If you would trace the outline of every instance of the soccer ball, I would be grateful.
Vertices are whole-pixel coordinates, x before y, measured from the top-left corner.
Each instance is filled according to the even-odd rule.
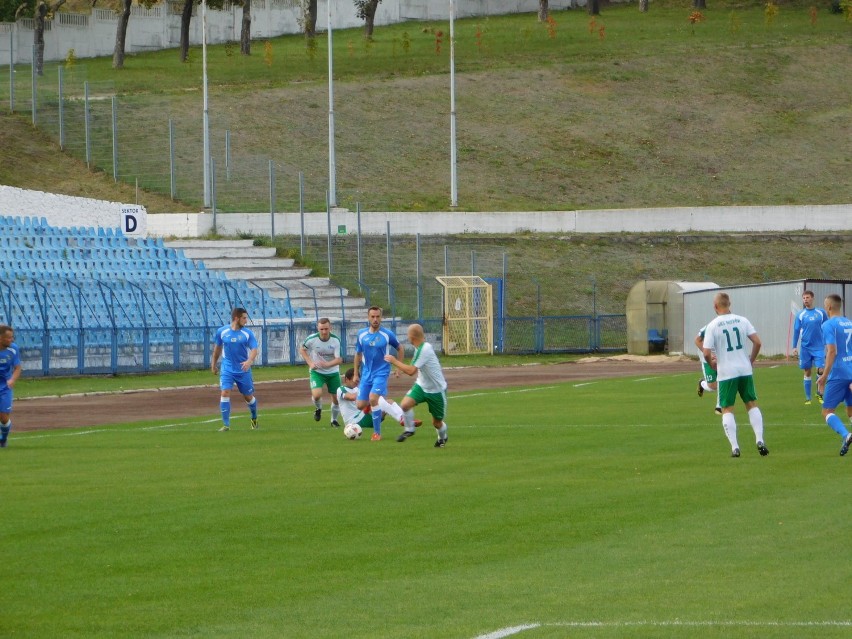
[[[357,424],[353,423],[349,423],[344,426],[343,432],[346,438],[350,440],[356,440],[360,438],[362,434],[362,428]]]

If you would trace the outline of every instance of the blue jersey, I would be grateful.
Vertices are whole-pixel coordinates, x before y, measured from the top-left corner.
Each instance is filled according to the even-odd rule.
[[[399,351],[400,345],[394,333],[380,326],[374,334],[368,327],[358,331],[355,348],[355,352],[362,354],[362,368],[359,375],[364,378],[372,374],[381,374],[385,371],[389,373],[391,365],[383,359],[389,352],[390,345]]]
[[[18,346],[14,342],[8,347],[0,351],[0,389],[7,389],[7,383],[11,378],[16,368],[21,365]]]
[[[796,316],[793,328],[793,337],[792,348],[796,348],[800,340],[802,349],[822,351],[824,345],[822,329],[823,323],[828,319],[825,311],[820,308],[815,308],[811,309],[803,308]]]
[[[215,344],[223,348],[221,372],[238,373],[242,372],[241,364],[249,359],[249,352],[259,346],[252,331],[246,328],[234,331],[229,324],[218,329],[215,339]]]
[[[852,380],[852,320],[845,317],[834,317],[825,322],[822,326],[822,331],[825,344],[836,346],[836,356],[828,380]]]

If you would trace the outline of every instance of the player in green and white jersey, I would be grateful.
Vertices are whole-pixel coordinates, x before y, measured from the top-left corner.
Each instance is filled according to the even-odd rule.
[[[409,376],[417,375],[416,382],[400,403],[405,416],[405,430],[396,440],[401,443],[415,434],[413,407],[418,404],[426,403],[433,420],[433,425],[437,432],[436,448],[444,448],[448,440],[447,425],[444,420],[447,412],[447,384],[438,358],[431,344],[426,342],[422,325],[412,323],[407,330],[408,341],[416,349],[411,364],[405,364],[392,355],[386,355],[384,359]]]
[[[345,373],[342,384],[336,392],[336,396],[342,417],[345,424],[354,423],[364,428],[373,428],[373,422],[371,408],[369,404],[363,409],[358,408],[357,404],[358,388],[354,381],[354,368],[350,368]],[[387,400],[384,396],[379,396],[377,404],[383,415],[390,415],[403,426],[403,412],[400,406],[391,400]],[[418,427],[423,423],[416,419],[413,426]]]
[[[697,392],[698,396],[702,398],[705,391],[710,391],[716,393],[716,404],[715,411],[717,415],[722,415],[722,410],[719,401],[717,377],[717,373],[705,357],[703,351],[703,342],[707,326],[706,325],[699,330],[694,342],[698,350],[698,354],[702,369],[703,378],[699,380]],[[714,354],[711,359],[716,359]]]
[[[734,403],[738,394],[742,398],[748,412],[748,417],[756,438],[756,444],[760,455],[766,456],[769,452],[764,442],[762,413],[757,405],[757,398],[753,378],[753,364],[761,348],[761,341],[750,321],[744,317],[733,314],[730,309],[731,303],[728,293],[719,292],[714,296],[714,308],[718,316],[707,325],[703,342],[703,352],[706,360],[712,362],[711,356],[715,354],[719,388],[719,400],[723,411],[722,420],[723,428],[731,445],[733,457],[740,457],[740,451],[736,435],[736,423],[733,412]],[[744,348],[746,340],[751,341],[751,348],[748,354]]]
[[[315,407],[314,416],[314,421],[320,421],[323,407],[322,399],[323,387],[327,388],[331,396],[332,405],[331,414],[331,424],[334,428],[340,426],[338,419],[340,414],[337,397],[337,391],[341,384],[339,369],[340,364],[344,361],[341,355],[341,345],[339,337],[331,332],[331,323],[329,318],[323,317],[317,321],[317,332],[313,333],[306,338],[299,349],[300,354],[308,366],[309,370],[312,400]]]

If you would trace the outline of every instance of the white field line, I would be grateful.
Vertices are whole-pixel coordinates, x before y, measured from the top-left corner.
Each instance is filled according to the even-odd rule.
[[[852,627],[852,620],[800,621],[758,621],[754,620],[732,621],[701,621],[671,620],[667,621],[578,621],[543,623],[532,623],[503,628],[476,637],[473,639],[502,639],[519,634],[528,630],[544,627],[585,628],[620,628],[643,627],[683,627],[687,628],[708,627],[731,628],[761,627],[774,628],[796,628],[845,627]]]

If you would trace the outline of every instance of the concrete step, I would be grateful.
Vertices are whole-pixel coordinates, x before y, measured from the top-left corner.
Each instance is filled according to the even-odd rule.
[[[194,260],[200,260],[230,258],[237,259],[262,258],[273,258],[277,255],[275,247],[251,246],[247,247],[237,248],[216,247],[212,248],[186,248],[180,249],[186,258]]]
[[[231,258],[211,258],[202,260],[208,269],[226,270],[235,269],[261,269],[265,270],[276,269],[285,269],[294,267],[294,260],[289,258],[251,258],[247,259]]]
[[[169,248],[178,249],[195,248],[206,249],[213,248],[217,249],[228,248],[249,248],[254,246],[254,241],[250,239],[244,240],[172,240],[164,242],[164,246]]]
[[[225,273],[229,279],[239,279],[256,281],[260,286],[263,281],[279,281],[289,286],[292,282],[300,280],[310,275],[310,269],[302,268],[289,268],[287,269],[266,270],[258,269],[253,270],[241,269],[217,269]]]

